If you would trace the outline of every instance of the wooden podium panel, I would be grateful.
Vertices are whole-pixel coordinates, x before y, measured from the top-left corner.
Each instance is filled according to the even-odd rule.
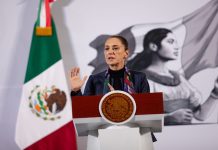
[[[126,124],[132,126],[134,126],[150,128],[154,132],[160,132],[162,127],[163,121],[162,123],[164,110],[163,107],[163,98],[162,93],[143,93],[141,94],[131,94],[134,99],[136,103],[136,112],[134,117],[131,121]],[[88,131],[92,130],[96,130],[108,125],[110,124],[103,120],[99,112],[99,103],[103,95],[98,95],[100,96],[73,96],[72,99],[73,118],[75,123],[78,134],[80,136],[88,135]]]

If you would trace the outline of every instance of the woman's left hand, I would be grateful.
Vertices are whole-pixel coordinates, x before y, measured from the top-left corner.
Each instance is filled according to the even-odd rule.
[[[195,107],[199,106],[200,105],[200,101],[202,98],[200,93],[196,91],[195,91],[191,93],[190,98],[190,103]]]

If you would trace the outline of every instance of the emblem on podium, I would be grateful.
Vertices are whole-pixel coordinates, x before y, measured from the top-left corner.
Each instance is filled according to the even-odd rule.
[[[99,106],[99,111],[103,119],[108,122],[112,124],[121,125],[119,124],[124,124],[131,120],[134,116],[136,111],[136,105],[135,101],[131,95],[126,92],[117,90],[113,91],[112,91],[104,95],[100,101]]]

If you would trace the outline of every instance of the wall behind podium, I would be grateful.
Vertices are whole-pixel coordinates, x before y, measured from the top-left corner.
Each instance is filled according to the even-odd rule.
[[[100,35],[107,34],[116,34],[130,27],[135,25],[157,23],[165,23],[173,21],[191,13],[208,3],[210,0],[141,0],[136,1],[128,0],[94,0],[90,1],[86,0],[61,0],[54,4],[52,11],[56,26],[60,45],[65,65],[66,74],[72,66],[80,66],[82,75],[89,75],[96,69],[88,64],[96,59],[98,52],[88,44]],[[37,14],[38,1],[34,0],[13,0],[9,1],[2,1],[0,7],[0,48],[1,52],[0,59],[0,149],[18,150],[14,140],[16,119],[21,95],[21,90],[24,78],[32,34],[33,27]],[[156,150],[161,150],[165,149],[172,150],[206,150],[217,150],[218,146],[217,138],[218,125],[213,123],[217,122],[217,109],[203,125],[196,121],[196,125],[174,126],[170,126],[164,127],[162,133],[156,133],[158,141],[154,145]],[[200,87],[200,90],[206,95],[208,94],[207,89],[211,88],[211,84],[208,85],[209,81],[216,77],[217,70],[208,69],[202,72],[191,79],[193,83]],[[78,137],[78,144],[79,150],[85,150],[87,137]],[[200,81],[206,86],[197,85],[197,80],[204,78]]]

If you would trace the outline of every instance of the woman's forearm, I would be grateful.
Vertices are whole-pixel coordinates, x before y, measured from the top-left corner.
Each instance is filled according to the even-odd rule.
[[[208,98],[201,106],[199,110],[194,113],[194,117],[198,120],[203,121],[207,119],[213,111],[215,108],[218,102],[218,99],[211,94]]]

